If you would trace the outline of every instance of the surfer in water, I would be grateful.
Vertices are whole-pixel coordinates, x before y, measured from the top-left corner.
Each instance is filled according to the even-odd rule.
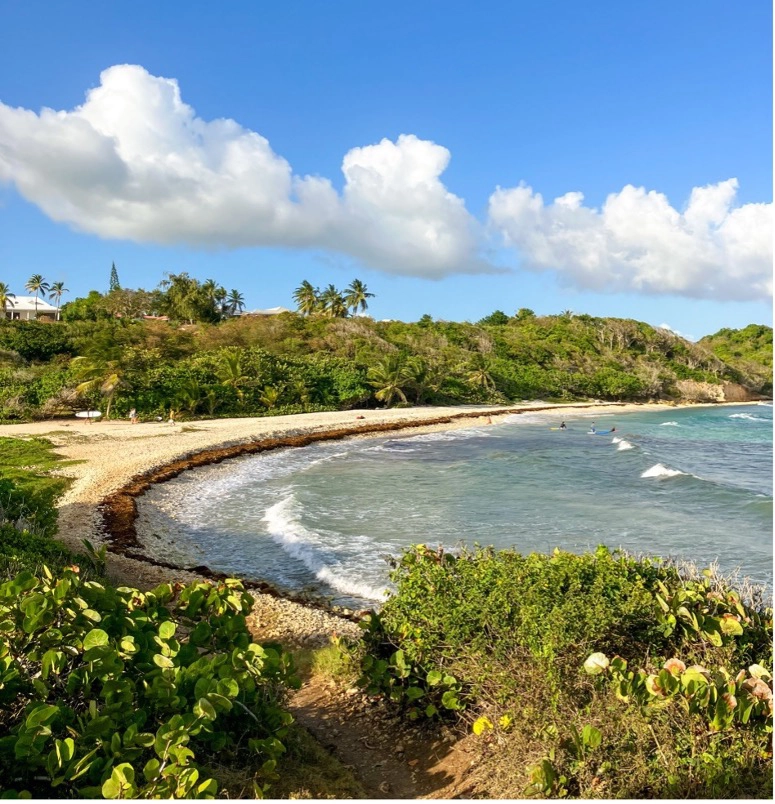
[[[561,430],[565,430],[567,429],[566,424],[563,420],[559,428]]]
[[[595,433],[596,431],[595,424],[593,421],[590,428],[590,432],[592,433]]]

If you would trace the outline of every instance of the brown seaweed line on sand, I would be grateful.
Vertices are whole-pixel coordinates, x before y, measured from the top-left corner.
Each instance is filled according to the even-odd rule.
[[[228,576],[206,566],[182,567],[146,555],[138,538],[135,525],[137,514],[136,499],[155,484],[170,480],[187,470],[206,465],[218,463],[230,458],[288,447],[302,447],[318,441],[337,440],[351,436],[391,431],[430,425],[446,424],[456,419],[480,418],[491,413],[479,411],[468,411],[458,414],[420,421],[403,420],[395,422],[368,424],[320,432],[263,439],[257,441],[204,450],[178,459],[170,463],[135,476],[119,490],[106,497],[100,505],[103,529],[110,551],[161,568],[191,572],[213,580],[222,580]],[[301,596],[296,596],[281,592],[266,582],[242,579],[246,588],[259,590],[263,593],[328,610],[332,608],[325,600]],[[555,404],[544,407],[518,408],[498,410],[496,415],[505,415],[556,409]],[[579,408],[600,406],[591,404],[575,406]]]

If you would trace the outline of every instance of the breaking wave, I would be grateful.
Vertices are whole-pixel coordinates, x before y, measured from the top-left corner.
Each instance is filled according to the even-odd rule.
[[[299,518],[297,501],[292,494],[283,500],[267,509],[263,518],[272,540],[291,556],[301,562],[320,581],[342,593],[376,601],[383,601],[386,596],[384,591],[361,582],[350,576],[339,561],[326,562],[321,554],[324,548],[318,535],[303,526]]]
[[[670,477],[687,474],[681,471],[669,468],[660,463],[659,462],[645,471],[639,476],[642,478],[649,478]]]

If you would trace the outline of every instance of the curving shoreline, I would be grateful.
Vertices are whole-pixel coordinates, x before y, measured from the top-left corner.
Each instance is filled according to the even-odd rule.
[[[407,434],[460,428],[510,415],[533,412],[563,416],[572,411],[601,411],[673,410],[679,406],[667,404],[585,403],[551,404],[537,402],[508,406],[480,406],[327,412],[247,419],[200,420],[173,425],[150,423],[131,425],[126,421],[91,424],[69,422],[46,422],[0,426],[0,437],[46,437],[63,457],[79,463],[63,467],[61,473],[74,481],[59,503],[59,538],[74,549],[80,549],[83,537],[108,546],[108,575],[118,583],[150,588],[164,581],[189,581],[203,577],[224,577],[204,566],[178,567],[143,547],[136,530],[137,498],[155,484],[168,480],[188,470],[234,457],[284,448],[302,447],[320,441],[362,437],[400,430]],[[272,609],[272,619],[277,620],[279,611],[299,603],[319,608],[321,603],[287,595],[262,582],[246,583],[263,602],[263,617]]]

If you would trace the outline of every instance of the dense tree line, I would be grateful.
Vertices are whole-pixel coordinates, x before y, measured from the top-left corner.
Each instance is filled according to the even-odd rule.
[[[109,293],[103,294],[93,290],[86,297],[73,300],[62,307],[62,318],[66,321],[94,321],[114,318],[133,319],[148,317],[165,317],[176,323],[216,323],[241,312],[245,308],[244,297],[236,288],[228,291],[211,279],[201,282],[184,272],[177,274],[167,274],[157,288],[152,290],[121,288],[114,266],[111,276]]]
[[[141,417],[257,415],[397,404],[499,403],[530,398],[636,400],[679,398],[679,380],[707,383],[737,382],[763,394],[771,392],[771,328],[753,328],[763,342],[744,364],[728,362],[716,351],[739,336],[718,334],[707,343],[693,344],[672,333],[637,321],[572,314],[538,316],[524,308],[511,317],[497,311],[477,324],[435,321],[428,315],[415,323],[288,313],[276,316],[220,319],[210,287],[182,275],[170,280],[166,293],[179,287],[174,303],[143,309],[178,310],[170,321],[139,321],[107,311],[125,293],[144,294],[119,288],[72,302],[62,310],[94,311],[95,315],[64,316],[63,323],[9,322],[0,323],[0,418],[7,420],[61,414],[88,407],[123,416],[134,406]],[[198,319],[197,309],[214,311],[211,321]]]

